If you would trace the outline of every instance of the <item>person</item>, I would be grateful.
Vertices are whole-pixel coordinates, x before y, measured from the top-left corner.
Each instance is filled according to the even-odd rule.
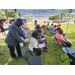
[[[56,28],[56,25],[54,25],[54,32]]]
[[[29,49],[32,51],[34,51],[33,48],[39,48],[40,50],[40,54],[41,52],[41,50],[38,45],[38,40],[37,40],[39,35],[37,31],[34,31],[32,34],[32,35],[29,45]],[[39,51],[36,52],[39,53]]]
[[[0,29],[2,33],[3,36],[6,36],[5,29],[3,27],[3,22],[4,21],[0,20]]]
[[[46,46],[44,47],[42,47],[45,52],[49,52],[45,49],[49,49],[47,47],[47,37],[45,35],[41,34],[41,30],[37,30],[38,34],[39,32],[38,43],[40,44],[45,43]]]
[[[46,26],[46,29],[49,30],[49,21]]]
[[[59,30],[62,28],[57,28],[57,29],[54,34],[57,35],[55,34],[59,33]]]
[[[40,25],[37,25],[34,29],[34,31],[39,30],[41,30],[41,33],[43,33],[42,28],[41,29]]]
[[[27,39],[30,31],[29,27],[28,27],[26,19],[24,19],[24,25],[22,25],[24,30],[26,39]]]
[[[44,30],[46,30],[46,26],[44,25],[43,25],[40,27]]]
[[[46,32],[46,26],[44,25],[42,25],[41,28],[44,32],[45,35]]]
[[[51,24],[51,26],[49,28],[53,27],[53,24]]]
[[[60,24],[58,25],[57,26],[54,31],[54,32],[59,28],[60,28],[61,25]]]
[[[25,35],[21,28],[19,27],[25,24],[21,21],[23,20],[19,18],[10,26],[9,31],[6,37],[5,41],[7,44],[10,51],[10,54],[13,59],[18,59],[18,56],[17,58],[14,52],[14,48],[15,46],[19,57],[22,57],[21,51],[19,43],[23,42],[21,43],[26,44],[26,43],[22,38],[21,40],[21,35],[25,40]]]
[[[35,28],[37,25],[37,20],[35,20],[34,22]]]
[[[49,31],[50,33],[54,33],[54,28],[52,23],[50,27],[49,26]]]
[[[64,38],[62,34],[63,34],[63,30],[61,29],[60,28],[59,33],[58,32],[55,36],[57,40],[56,39],[56,44],[60,43],[58,44],[62,45],[63,44],[59,41],[61,40],[65,43],[67,47],[71,47],[71,43],[69,41],[68,42],[66,38]]]
[[[11,24],[13,24],[16,20],[17,19],[12,19],[8,22]]]

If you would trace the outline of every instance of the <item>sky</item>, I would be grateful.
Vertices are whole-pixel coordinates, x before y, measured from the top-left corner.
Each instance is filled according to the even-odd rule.
[[[75,16],[75,12],[74,12],[72,13],[70,14],[74,14]]]

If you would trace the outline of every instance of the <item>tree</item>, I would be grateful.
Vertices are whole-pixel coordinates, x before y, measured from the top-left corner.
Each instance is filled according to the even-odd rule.
[[[66,13],[61,13],[60,18],[63,19],[61,18],[66,16]]]
[[[57,19],[57,16],[53,16],[49,17],[49,20],[53,20]]]
[[[21,16],[19,12],[18,15],[19,19]]]
[[[71,14],[71,17],[74,18],[74,14]]]
[[[1,18],[5,18],[5,13],[3,9],[0,9],[0,16]]]
[[[8,21],[8,16],[9,18],[8,14],[8,10],[3,10],[5,11],[5,15]]]

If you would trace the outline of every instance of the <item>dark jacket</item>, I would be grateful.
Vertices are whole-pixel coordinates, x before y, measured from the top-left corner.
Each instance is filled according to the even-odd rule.
[[[24,31],[20,28],[21,35],[20,36],[19,33],[18,28],[16,22],[15,22],[10,26],[9,31],[6,37],[5,42],[9,45],[14,47],[17,46],[18,42],[20,42],[20,43],[24,41],[21,37],[22,36],[24,39],[25,37]]]

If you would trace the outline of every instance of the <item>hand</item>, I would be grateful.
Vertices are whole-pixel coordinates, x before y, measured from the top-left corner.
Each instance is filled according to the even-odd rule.
[[[67,42],[69,42],[68,40]]]
[[[40,40],[40,42],[43,42],[43,40]]]
[[[21,42],[26,45],[26,42],[25,41]]]

